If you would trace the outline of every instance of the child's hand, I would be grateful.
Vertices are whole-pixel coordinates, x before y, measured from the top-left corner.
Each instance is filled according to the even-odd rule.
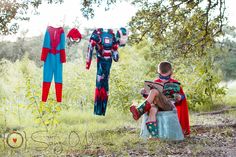
[[[147,93],[147,92],[143,87],[140,91],[141,95],[146,95]]]
[[[181,101],[181,99],[182,99],[180,94],[174,94],[174,97],[177,102]]]

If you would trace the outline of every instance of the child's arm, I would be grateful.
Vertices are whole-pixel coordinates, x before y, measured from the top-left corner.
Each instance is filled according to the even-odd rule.
[[[175,93],[177,94],[174,94],[174,97],[177,102],[178,102],[182,101],[185,97],[185,95],[179,94]]]
[[[185,98],[185,95],[183,91],[182,87],[180,87],[180,93],[176,94],[175,95],[176,102],[175,105],[180,105],[181,104],[181,100],[182,102]]]

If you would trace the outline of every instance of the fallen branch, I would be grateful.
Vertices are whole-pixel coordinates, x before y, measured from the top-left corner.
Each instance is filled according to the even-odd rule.
[[[236,128],[236,123],[232,123],[230,124],[226,124],[212,125],[195,125],[191,126],[191,129],[194,130],[206,130],[215,129],[219,128],[219,129],[231,127],[232,128]]]
[[[220,114],[228,112],[234,110],[236,110],[236,106],[229,106],[231,107],[227,107],[221,110],[217,111],[210,112],[206,112],[198,113],[197,116],[204,115],[209,115]]]

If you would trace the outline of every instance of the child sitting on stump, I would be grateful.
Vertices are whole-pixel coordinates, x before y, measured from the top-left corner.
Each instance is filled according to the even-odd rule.
[[[189,135],[190,133],[189,119],[188,108],[186,98],[182,88],[177,80],[175,80],[171,78],[172,72],[172,66],[170,62],[164,61],[159,64],[157,69],[158,75],[159,73],[158,78],[153,81],[163,85],[163,90],[162,92],[156,88],[152,88],[148,94],[144,89],[141,90],[141,94],[146,98],[144,102],[137,106],[134,103],[130,108],[130,110],[133,115],[134,120],[138,120],[143,114],[147,112],[149,113],[147,123],[146,121],[147,128],[152,137],[157,138],[158,136],[158,132],[157,128],[158,122],[156,115],[158,111],[171,111],[176,108],[177,109],[178,117],[184,135]]]

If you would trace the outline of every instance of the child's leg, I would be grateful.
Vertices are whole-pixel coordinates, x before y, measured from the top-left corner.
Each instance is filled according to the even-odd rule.
[[[153,103],[150,110],[149,109],[149,114],[148,119],[146,123],[147,127],[148,130],[151,135],[151,137],[157,138],[158,136],[157,120],[156,116],[157,112],[157,108]]]
[[[130,108],[130,112],[132,113],[134,119],[137,120],[145,113],[149,111],[151,107],[151,104],[146,100],[143,102],[139,105],[138,104],[138,108],[135,104],[132,104]]]
[[[157,107],[153,104],[152,103],[151,108],[149,111],[149,114],[147,122],[153,121],[151,122],[156,121]]]
[[[133,114],[133,118],[136,120],[138,120],[144,113],[149,111],[151,107],[151,105],[154,101],[156,96],[158,95],[158,91],[156,90],[151,90],[149,93],[149,94],[146,100],[137,107],[138,106],[132,105],[130,108],[131,113]]]
[[[150,97],[150,101],[154,102],[152,103],[154,104],[158,107],[165,111],[171,111],[173,108],[173,106],[170,100],[168,100],[168,98],[162,93],[161,93],[155,89],[153,89],[149,92],[155,93],[152,95],[155,95],[154,100],[153,97]],[[147,100],[149,98],[148,96]]]
[[[154,104],[158,107],[159,107],[165,111],[167,111],[172,110],[172,106],[171,102],[167,99],[167,97],[157,90],[156,89],[152,89],[150,92],[149,97],[148,95],[147,101],[149,101],[149,102]]]
[[[134,105],[133,104],[130,108],[131,113],[133,114],[133,118],[136,120],[138,120],[144,113],[149,111],[151,107],[151,104],[155,104],[156,106],[160,107],[164,110],[172,110],[172,108],[167,99],[164,95],[157,90],[156,89],[152,89],[149,93],[149,94],[146,100],[141,104],[137,107]]]

